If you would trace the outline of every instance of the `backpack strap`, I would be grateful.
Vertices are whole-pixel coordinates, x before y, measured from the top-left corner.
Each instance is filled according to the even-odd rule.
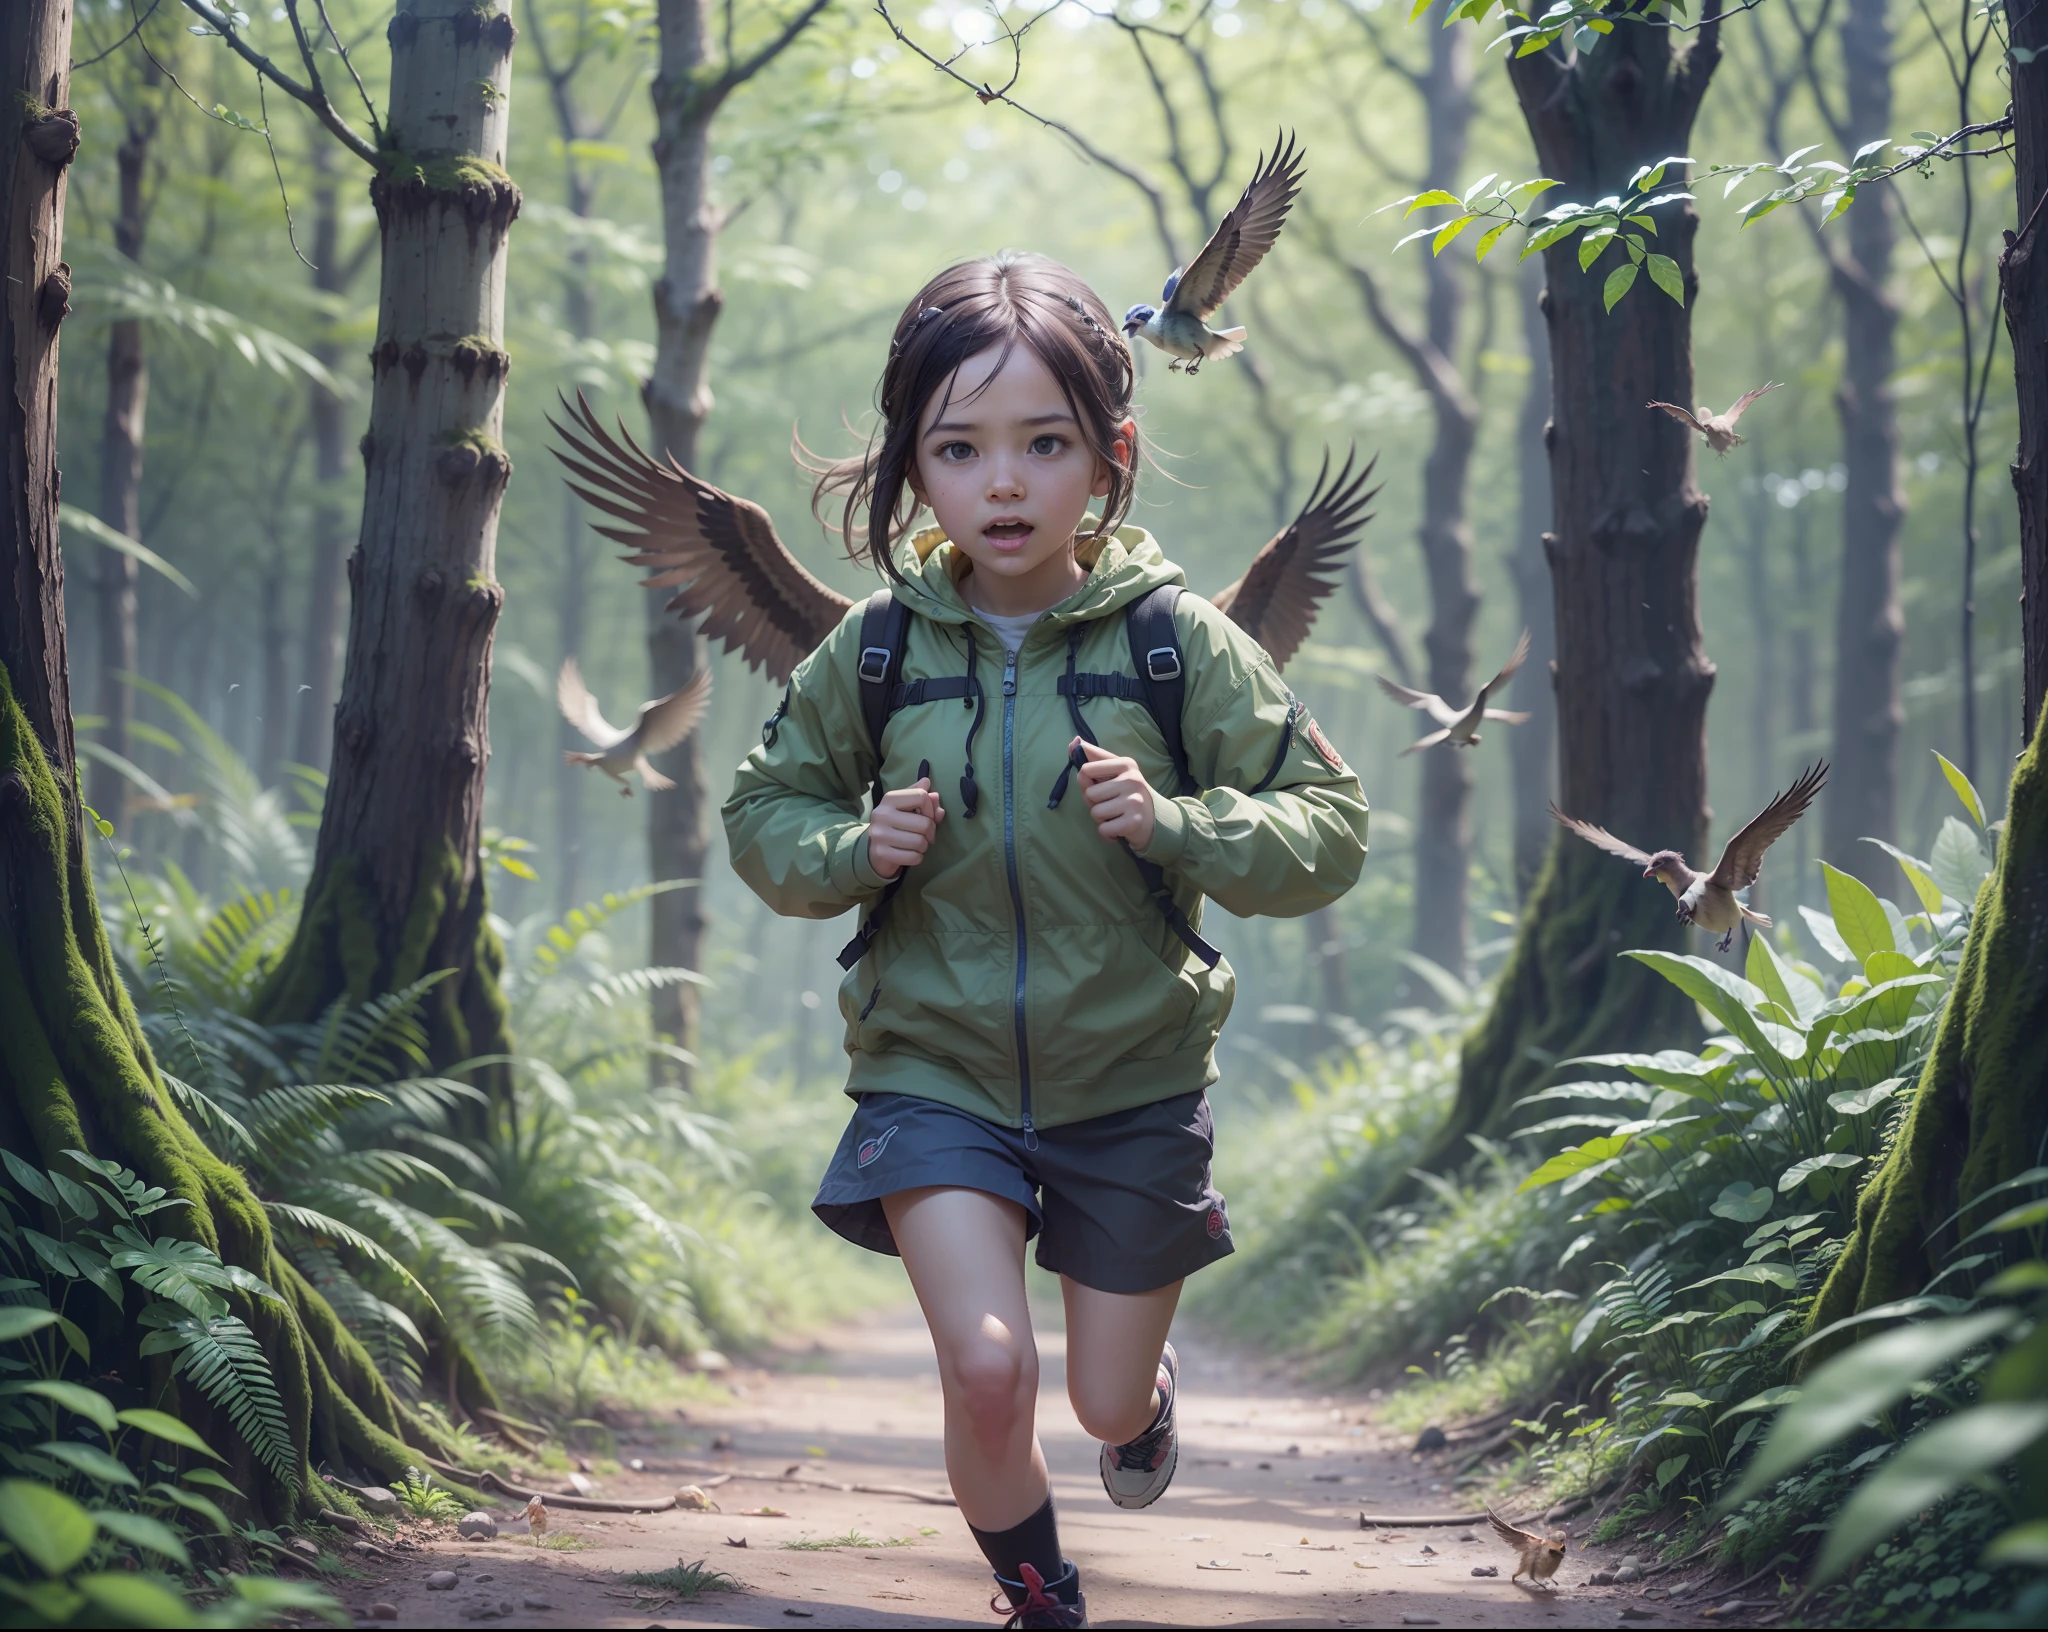
[[[858,667],[860,703],[876,770],[871,795],[878,801],[883,791],[881,779],[882,742],[902,670],[911,610],[885,586],[872,594],[863,606]]]
[[[1181,591],[1179,585],[1167,584],[1152,590],[1129,606],[1126,615],[1126,630],[1142,699],[1163,737],[1178,780],[1178,796],[1187,797],[1202,791],[1190,770],[1185,749],[1182,717],[1185,699],[1185,663],[1174,619],[1174,610]]]

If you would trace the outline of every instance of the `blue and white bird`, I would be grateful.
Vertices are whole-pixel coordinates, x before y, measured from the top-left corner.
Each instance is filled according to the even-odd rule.
[[[1300,187],[1305,156],[1290,133],[1278,142],[1270,162],[1262,154],[1260,169],[1190,266],[1174,272],[1166,282],[1159,307],[1140,303],[1128,309],[1122,326],[1125,337],[1142,337],[1170,355],[1169,369],[1195,374],[1204,360],[1229,357],[1242,349],[1246,330],[1241,326],[1216,332],[1206,324],[1274,245]]]

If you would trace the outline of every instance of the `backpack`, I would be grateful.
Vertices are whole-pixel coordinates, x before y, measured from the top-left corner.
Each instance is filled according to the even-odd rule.
[[[1173,615],[1181,586],[1161,585],[1128,605],[1123,615],[1135,674],[1077,673],[1075,665],[1083,625],[1069,629],[1067,672],[1059,678],[1058,692],[1066,698],[1077,736],[1093,744],[1096,740],[1079,708],[1086,698],[1108,696],[1142,703],[1160,731],[1174,770],[1179,796],[1191,796],[1202,790],[1188,767],[1183,730],[1185,667]],[[980,700],[979,680],[974,675],[934,677],[906,683],[900,679],[912,611],[886,587],[873,592],[863,607],[860,637],[859,682],[863,716],[878,768],[871,799],[878,803],[884,792],[879,773],[884,729],[895,711],[918,703],[951,699]],[[1147,893],[1175,935],[1207,967],[1215,967],[1221,953],[1199,935],[1175,901],[1161,867],[1137,855],[1125,844]],[[837,957],[841,968],[850,970],[863,958],[879,934],[891,903],[910,873],[907,867],[888,883],[872,911]],[[962,799],[970,816],[979,800],[970,757],[962,779]],[[1081,757],[1077,750],[1047,803],[1056,808]],[[1273,781],[1285,760],[1286,741],[1261,789]],[[1291,743],[1295,712],[1290,708],[1288,738]],[[920,776],[929,775],[929,763],[920,766]]]

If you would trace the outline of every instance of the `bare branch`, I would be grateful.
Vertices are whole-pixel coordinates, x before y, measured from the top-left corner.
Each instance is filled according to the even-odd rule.
[[[769,41],[765,42],[743,61],[731,56],[731,35],[727,33],[727,67],[719,79],[716,99],[721,100],[756,76],[776,60],[830,4],[832,0],[807,0]],[[727,8],[727,28],[731,28],[731,9]]]
[[[208,0],[182,0],[186,7],[208,24],[238,56],[250,65],[259,75],[311,110],[323,125],[354,155],[375,167],[381,160],[377,145],[357,132],[336,110],[323,92],[317,91],[318,77],[310,59],[302,61],[314,85],[305,84],[289,75],[270,58],[257,51],[239,36],[231,19]]]

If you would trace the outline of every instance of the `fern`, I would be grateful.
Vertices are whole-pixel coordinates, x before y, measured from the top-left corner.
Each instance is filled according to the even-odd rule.
[[[421,1358],[427,1347],[423,1336],[406,1311],[376,1295],[343,1266],[334,1250],[323,1246],[301,1246],[294,1255],[310,1283],[323,1295],[338,1317],[364,1347],[378,1371],[408,1395],[417,1392],[421,1379]]]
[[[239,1007],[248,1003],[297,923],[297,904],[290,889],[258,892],[246,890],[212,914],[197,938],[188,942],[182,954],[203,982],[208,998],[217,1004]]]
[[[643,884],[623,892],[612,892],[572,910],[552,925],[540,926],[536,918],[521,924],[514,934],[512,968],[523,970],[523,983],[533,984],[557,973],[584,938],[602,929],[613,917],[654,896],[694,885],[694,880],[671,880]]]
[[[156,1328],[139,1345],[143,1356],[173,1351],[172,1373],[188,1375],[204,1396],[222,1409],[260,1462],[294,1498],[297,1494],[299,1467],[286,1414],[267,1359],[251,1328],[232,1313],[201,1320],[187,1314],[173,1314],[160,1304],[144,1312],[139,1322]]]
[[[316,1239],[328,1238],[348,1246],[398,1278],[438,1312],[438,1306],[428,1290],[405,1264],[380,1243],[344,1221],[310,1208],[279,1202],[265,1202],[265,1210],[274,1222],[281,1223]],[[332,1253],[329,1249],[317,1245],[301,1252],[314,1251]],[[336,1259],[336,1271],[341,1272]]]

